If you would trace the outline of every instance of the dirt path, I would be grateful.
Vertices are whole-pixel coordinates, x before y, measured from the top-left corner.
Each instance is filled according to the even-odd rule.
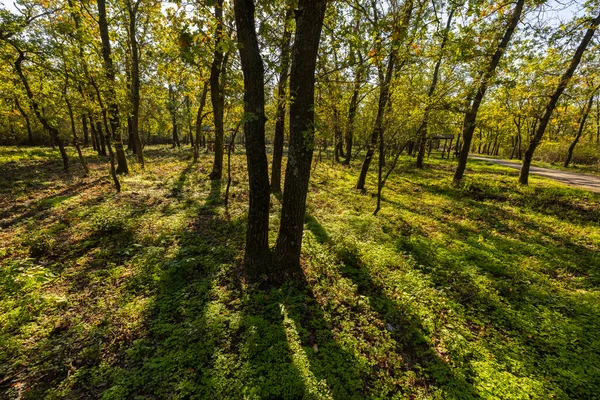
[[[591,191],[600,193],[600,177],[590,175],[582,174],[532,166],[529,173],[549,178],[569,185],[587,189]],[[470,159],[480,160],[520,170],[521,166],[521,163],[502,160],[478,156],[469,156]]]

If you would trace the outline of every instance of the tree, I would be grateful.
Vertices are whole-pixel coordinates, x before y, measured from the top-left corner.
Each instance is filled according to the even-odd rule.
[[[98,22],[102,45],[102,56],[104,64],[105,75],[108,82],[108,111],[110,123],[110,132],[107,133],[107,145],[111,159],[114,160],[111,142],[114,142],[117,162],[116,173],[128,174],[129,172],[126,158],[119,127],[120,123],[119,118],[119,112],[115,89],[116,81],[115,72],[112,58],[106,10],[106,0],[97,0],[98,14]]]
[[[288,79],[290,55],[291,30],[288,23],[292,20],[293,12],[292,7],[288,4],[284,19],[284,30],[280,50],[280,69],[277,91],[277,100],[275,122],[275,130],[273,144],[273,154],[271,174],[271,192],[276,193],[281,193],[281,174],[284,140],[285,127],[286,105],[286,91]]]
[[[442,32],[442,40],[440,46],[438,58],[434,68],[432,79],[427,95],[427,101],[422,122],[417,131],[417,138],[419,147],[416,162],[416,167],[422,169],[425,154],[428,132],[428,120],[433,107],[432,99],[435,93],[437,87],[441,65],[444,55],[444,50],[448,41],[448,39],[453,17],[457,7],[453,5],[448,14],[447,20],[445,28]]]
[[[561,77],[559,82],[555,90],[552,94],[545,108],[542,116],[539,120],[535,133],[531,139],[527,149],[524,153],[522,165],[519,177],[519,182],[523,185],[527,185],[530,167],[533,155],[543,136],[551,117],[560,97],[564,91],[578,66],[585,51],[591,41],[594,34],[600,22],[600,14],[590,21],[590,27],[588,28],[575,52],[573,57],[568,67]]]
[[[286,170],[279,234],[276,243],[274,266],[277,276],[273,279],[280,280],[301,274],[300,263],[300,256],[306,207],[306,202],[314,145],[314,98],[315,70],[322,26],[327,5],[327,0],[299,0],[298,9],[296,13],[296,28],[290,75],[290,91],[292,98],[290,106],[290,140]]]
[[[363,190],[365,189],[366,178],[378,141],[383,138],[384,130],[384,116],[389,99],[391,82],[396,66],[399,47],[406,37],[413,10],[413,0],[406,0],[403,7],[403,11],[401,21],[395,23],[396,27],[394,31],[393,38],[390,44],[390,50],[387,64],[385,72],[380,62],[378,62],[379,94],[379,98],[377,108],[377,115],[361,170],[356,187],[356,189]],[[378,29],[378,12],[375,1],[373,7],[375,15],[374,26],[378,33],[377,45],[382,41]],[[377,56],[381,51],[380,47],[373,56]]]
[[[43,126],[50,134],[52,141],[59,149],[63,163],[63,168],[66,173],[69,169],[69,158],[66,152],[64,144],[60,136],[57,128],[50,123],[48,119],[44,116],[40,106],[34,95],[29,84],[29,82],[23,71],[22,65],[25,58],[26,53],[19,48],[15,43],[11,42],[15,49],[19,53],[18,57],[14,64],[17,73],[26,92],[28,98],[36,116]]]
[[[224,118],[224,94],[222,88],[223,87],[221,74],[223,69],[227,67],[224,61],[223,42],[223,0],[216,0],[214,8],[216,21],[216,25],[214,37],[214,58],[211,66],[210,79],[210,85],[211,101],[213,109],[213,115],[215,136],[214,141],[214,157],[213,168],[209,178],[215,180],[219,180],[222,178],[223,160]]]
[[[454,183],[458,185],[462,179],[465,170],[473,136],[476,126],[476,121],[478,112],[491,80],[518,24],[524,7],[525,0],[518,0],[510,17],[508,25],[498,46],[489,64],[480,72],[478,81],[479,86],[467,111],[464,118],[462,133],[462,139],[463,143],[458,158],[458,165],[453,179]]]
[[[26,122],[26,126],[28,135],[28,143],[31,147],[34,144],[32,128],[31,129],[31,124],[29,116],[22,107],[19,102],[18,97],[15,96],[15,105],[19,111],[19,112],[24,118]]]
[[[140,68],[139,53],[137,37],[137,18],[141,0],[127,0],[126,5],[129,21],[128,32],[130,40],[131,66],[131,102],[132,106],[131,125],[135,153],[137,156],[138,161],[142,168],[144,168],[144,160],[142,144],[139,133],[140,94]]]
[[[600,86],[596,86],[593,90],[587,102],[584,106],[582,113],[579,120],[579,124],[577,132],[573,140],[568,149],[567,156],[563,164],[565,168],[569,166],[573,155],[573,152],[581,137],[583,133],[586,121],[592,108],[596,93],[600,90]]]
[[[255,8],[253,0],[235,0],[234,7],[239,51],[244,79],[244,129],[246,145],[246,154],[250,192],[244,263],[248,274],[256,278],[265,273],[270,261],[268,236],[269,226],[270,189],[268,173],[268,166],[265,147],[265,113],[264,78],[263,63],[260,53],[255,29],[254,16]]]

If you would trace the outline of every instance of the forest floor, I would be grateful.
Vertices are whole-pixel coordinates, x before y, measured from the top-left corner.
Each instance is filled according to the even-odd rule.
[[[93,173],[83,179],[76,164],[71,175],[63,174],[57,154],[48,149],[0,148],[0,398],[15,399],[168,399],[357,399],[366,398],[455,399],[594,399],[600,389],[600,195],[532,175],[530,187],[519,187],[513,169],[471,160],[462,188],[452,186],[453,161],[429,159],[425,171],[412,168],[412,159],[404,158],[384,189],[381,212],[375,218],[374,168],[365,194],[353,190],[359,167],[358,161],[348,168],[325,160],[317,164],[311,179],[303,247],[304,281],[267,291],[246,282],[241,266],[248,196],[244,156],[235,155],[230,204],[224,207],[222,184],[209,181],[211,154],[193,164],[190,149],[146,148],[147,166],[143,172],[131,161],[132,175],[122,178],[123,192],[115,195],[106,164],[87,150]],[[271,240],[275,241],[280,203],[272,197]]]
[[[552,179],[563,183],[596,192],[600,192],[600,176],[589,174],[580,173],[550,168],[545,168],[534,166],[530,166],[530,173],[533,175],[537,175]],[[516,169],[521,170],[521,162],[518,162],[483,156],[477,156],[471,155],[468,159],[483,161]]]

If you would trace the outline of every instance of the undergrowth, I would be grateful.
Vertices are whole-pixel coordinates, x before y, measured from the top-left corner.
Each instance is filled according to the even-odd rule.
[[[364,194],[353,189],[360,164],[344,167],[325,160],[316,165],[311,180],[303,250],[304,280],[266,291],[246,282],[241,265],[248,194],[244,155],[234,155],[230,205],[224,207],[222,184],[208,181],[212,155],[203,155],[196,165],[191,160],[191,151],[152,147],[146,149],[147,167],[142,172],[131,159],[132,175],[122,178],[124,193],[114,194],[106,163],[87,152],[93,174],[83,179],[76,163],[70,176],[63,173],[57,155],[46,149],[0,149],[0,286],[0,398],[49,399],[162,399],[166,398],[329,399],[394,398],[427,399],[593,399],[600,391],[600,196],[533,176],[529,187],[518,186],[514,170],[472,161],[463,187],[452,186],[453,161],[429,159],[426,170],[413,169],[411,159],[405,157],[384,188],[381,212],[375,218],[375,174]],[[272,197],[270,240],[275,241],[281,203]]]

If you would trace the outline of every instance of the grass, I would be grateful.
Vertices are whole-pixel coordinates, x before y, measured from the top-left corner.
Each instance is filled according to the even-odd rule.
[[[311,179],[303,252],[305,280],[267,291],[246,283],[241,265],[248,194],[243,155],[235,155],[230,205],[223,206],[221,185],[209,182],[210,154],[193,165],[190,152],[153,147],[146,150],[147,168],[141,172],[132,161],[133,174],[123,178],[124,192],[116,196],[108,176],[108,165],[87,151],[93,173],[84,179],[75,164],[71,175],[62,174],[60,159],[48,149],[0,149],[0,397],[9,399],[162,398],[331,399],[387,398],[428,399],[593,399],[600,391],[600,196],[534,176],[529,187],[517,186],[515,170],[471,161],[464,187],[452,187],[453,161],[429,159],[426,171],[415,170],[407,157],[385,186],[381,212],[375,218],[374,174],[370,175],[366,194],[353,190],[359,164],[346,168],[326,160],[317,164]],[[271,241],[276,239],[280,203],[272,198]]]
[[[578,164],[574,162],[570,163],[569,167],[564,167],[563,163],[551,162],[544,161],[538,160],[533,160],[532,166],[570,172],[595,176],[600,176],[600,163],[590,164]],[[521,160],[517,158],[510,159],[506,157],[498,156],[494,156],[483,154],[473,153],[473,155],[483,157],[513,162],[521,164]]]

